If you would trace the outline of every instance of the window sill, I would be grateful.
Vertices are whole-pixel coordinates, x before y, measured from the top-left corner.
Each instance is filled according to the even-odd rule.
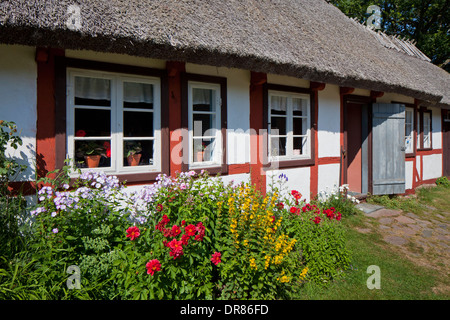
[[[264,165],[263,164],[264,169],[268,170],[280,168],[293,168],[298,167],[311,166],[315,164],[315,163],[314,159],[313,159],[307,158],[309,159],[297,159],[281,160],[277,162],[269,162],[268,164]]]
[[[405,158],[412,158],[416,156],[416,154],[414,153],[405,153]]]

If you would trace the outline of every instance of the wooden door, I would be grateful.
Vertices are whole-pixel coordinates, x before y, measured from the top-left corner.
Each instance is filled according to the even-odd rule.
[[[372,175],[373,179],[372,184],[372,192],[374,195],[387,194],[397,194],[405,192],[405,148],[404,144],[405,124],[405,106],[400,104],[380,104],[374,103],[372,109]]]
[[[443,110],[442,114],[443,120],[443,175],[446,176],[450,176],[450,110]]]
[[[361,150],[362,142],[362,132],[361,127],[362,119],[361,104],[349,103],[347,105],[347,182],[350,191],[360,193],[362,192],[362,154]]]

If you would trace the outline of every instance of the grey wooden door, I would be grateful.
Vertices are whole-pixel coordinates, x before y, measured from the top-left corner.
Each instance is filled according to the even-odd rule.
[[[372,124],[372,175],[373,179],[372,184],[372,192],[375,195],[388,194],[397,194],[405,192],[405,144],[404,140],[405,132],[405,106],[401,104],[387,104],[373,103]]]

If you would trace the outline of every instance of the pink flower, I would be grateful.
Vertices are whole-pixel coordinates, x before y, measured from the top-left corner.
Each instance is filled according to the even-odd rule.
[[[138,227],[134,226],[129,228],[128,228],[126,232],[127,232],[126,238],[127,237],[131,238],[130,239],[130,240],[134,240],[138,237],[140,236],[140,231]]]
[[[212,256],[211,260],[213,264],[218,265],[221,261],[221,253],[219,252],[215,252]]]

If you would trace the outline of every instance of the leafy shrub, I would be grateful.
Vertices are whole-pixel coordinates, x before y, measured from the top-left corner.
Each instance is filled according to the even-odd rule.
[[[289,211],[285,212],[286,230],[288,235],[297,239],[297,245],[301,251],[301,255],[302,263],[308,268],[307,276],[310,281],[323,284],[333,280],[341,274],[348,268],[350,261],[350,253],[346,247],[346,240],[344,230],[340,224],[342,215],[336,208],[332,207],[321,209],[316,205],[307,203],[301,200],[301,196],[297,191],[293,190],[292,195],[294,199],[287,199],[286,202],[289,206]]]
[[[296,278],[295,274],[300,266],[299,253],[293,249],[297,240],[286,235],[281,228],[283,221],[282,208],[279,204],[277,193],[262,196],[251,184],[243,184],[230,191],[226,202],[220,203],[219,220],[221,224],[221,237],[218,238],[219,244],[218,248],[223,254],[224,262],[220,269],[220,279],[221,298],[230,299],[270,299],[286,297],[285,291],[289,290],[291,280]]]
[[[345,248],[345,238],[339,223],[341,216],[334,208],[319,208],[301,201],[299,193],[292,191],[294,198],[280,199],[277,189],[262,196],[251,184],[225,185],[220,179],[193,172],[182,173],[176,177],[159,176],[157,182],[131,194],[113,177],[89,171],[81,174],[72,186],[68,186],[65,174],[53,177],[37,194],[39,203],[31,213],[35,221],[32,226],[33,234],[29,241],[28,251],[17,255],[8,267],[0,271],[0,296],[9,294],[12,298],[61,299],[268,299],[288,298],[306,281],[324,282],[334,279],[348,264],[348,252]],[[81,271],[81,290],[68,290],[65,282],[69,276],[66,271],[69,265],[77,265]]]
[[[325,209],[333,207],[337,211],[341,213],[342,215],[347,216],[357,213],[357,208],[356,210],[355,205],[359,203],[359,200],[349,194],[348,193],[348,185],[343,185],[339,187],[335,187],[330,190],[325,190],[320,192],[314,202],[321,208]]]
[[[436,185],[440,186],[449,187],[450,187],[450,182],[446,176],[442,176],[444,177],[438,177],[440,178],[436,179]]]
[[[9,185],[12,180],[26,168],[26,166],[18,164],[16,160],[10,157],[7,153],[8,148],[16,149],[22,144],[22,140],[17,134],[17,128],[14,122],[8,121],[0,120],[0,209],[0,255],[6,259],[9,259],[23,247],[23,239],[21,235],[21,231],[19,227],[22,221],[26,205],[26,201],[21,192],[14,194],[9,190]],[[3,261],[0,261],[0,268],[3,264]]]

